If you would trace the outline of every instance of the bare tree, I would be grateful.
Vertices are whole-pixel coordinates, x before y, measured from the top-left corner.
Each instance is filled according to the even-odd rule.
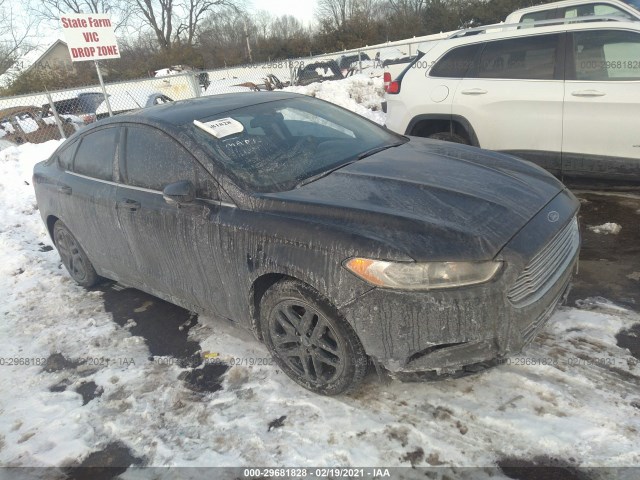
[[[273,16],[267,11],[262,10],[252,15],[252,21],[255,26],[258,33],[258,37],[262,39],[267,38],[271,30],[271,26],[273,22]]]
[[[32,45],[30,41],[30,32],[32,31],[33,19],[22,16],[15,15],[11,3],[5,0],[0,0],[0,30],[8,32],[0,38],[0,73],[4,73],[15,63],[19,56],[25,54],[32,49]]]
[[[135,0],[133,6],[135,12],[141,20],[153,30],[161,49],[170,50],[173,42],[179,41],[190,45],[194,44],[203,20],[210,14],[218,8],[229,8],[235,10],[239,10],[239,1],[233,0],[184,0],[180,1],[168,0]]]
[[[342,29],[350,22],[355,21],[363,25],[368,25],[377,17],[380,11],[381,0],[319,0],[316,12],[317,17],[323,22],[338,30]]]
[[[339,28],[343,27],[351,16],[352,8],[354,0],[319,0],[317,8],[317,16],[322,20],[330,22],[333,24],[334,28]]]
[[[425,0],[388,0],[389,7],[397,14],[405,17],[409,17],[413,15],[421,15],[424,9],[426,2]]]

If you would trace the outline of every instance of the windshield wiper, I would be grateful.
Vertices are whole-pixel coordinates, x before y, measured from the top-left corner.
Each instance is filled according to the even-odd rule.
[[[322,178],[348,165],[355,163],[359,158],[358,159],[349,161],[345,163],[339,165],[326,171],[320,173],[307,178],[296,184],[295,188],[298,188],[313,182]]]
[[[359,160],[370,156],[380,152],[384,150],[398,146],[403,144],[406,142],[400,142],[392,144],[376,147],[366,151],[358,155],[357,159]]]
[[[362,153],[358,155],[356,159],[346,162],[335,167],[312,176],[307,178],[296,184],[295,188],[299,188],[310,183],[327,176],[332,173],[344,167],[354,163],[362,159],[384,150],[404,144],[406,142],[398,142],[394,144],[385,145],[373,148]]]

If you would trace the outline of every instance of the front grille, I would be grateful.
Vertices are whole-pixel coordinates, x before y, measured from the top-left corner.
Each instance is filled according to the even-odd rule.
[[[513,286],[508,292],[507,297],[514,305],[521,307],[537,301],[558,279],[566,269],[578,250],[580,241],[577,218],[576,217],[565,227],[541,250],[534,256],[518,277]]]

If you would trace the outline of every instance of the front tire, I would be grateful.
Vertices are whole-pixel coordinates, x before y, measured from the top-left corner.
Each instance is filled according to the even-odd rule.
[[[54,225],[53,232],[54,242],[65,267],[74,281],[85,288],[89,288],[96,284],[99,278],[93,266],[88,257],[78,242],[61,220],[57,220]]]
[[[363,347],[357,336],[349,324],[341,318],[337,310],[326,301],[310,286],[294,280],[285,280],[274,285],[266,292],[261,301],[260,318],[260,325],[264,341],[279,367],[294,381],[313,392],[325,395],[336,395],[354,388],[361,382],[367,371],[367,358]]]

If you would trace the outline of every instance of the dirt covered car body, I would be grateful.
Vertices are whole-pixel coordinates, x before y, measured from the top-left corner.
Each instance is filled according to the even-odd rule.
[[[369,356],[392,371],[446,370],[519,351],[536,335],[567,288],[578,254],[577,200],[563,185],[542,169],[520,160],[471,147],[396,135],[354,114],[323,101],[289,93],[262,92],[225,95],[159,106],[105,120],[74,135],[47,161],[35,166],[34,181],[39,208],[67,268],[79,283],[89,285],[100,275],[148,292],[192,310],[212,312],[243,325],[264,340],[281,368],[300,384],[320,393],[340,393],[363,379]]]

